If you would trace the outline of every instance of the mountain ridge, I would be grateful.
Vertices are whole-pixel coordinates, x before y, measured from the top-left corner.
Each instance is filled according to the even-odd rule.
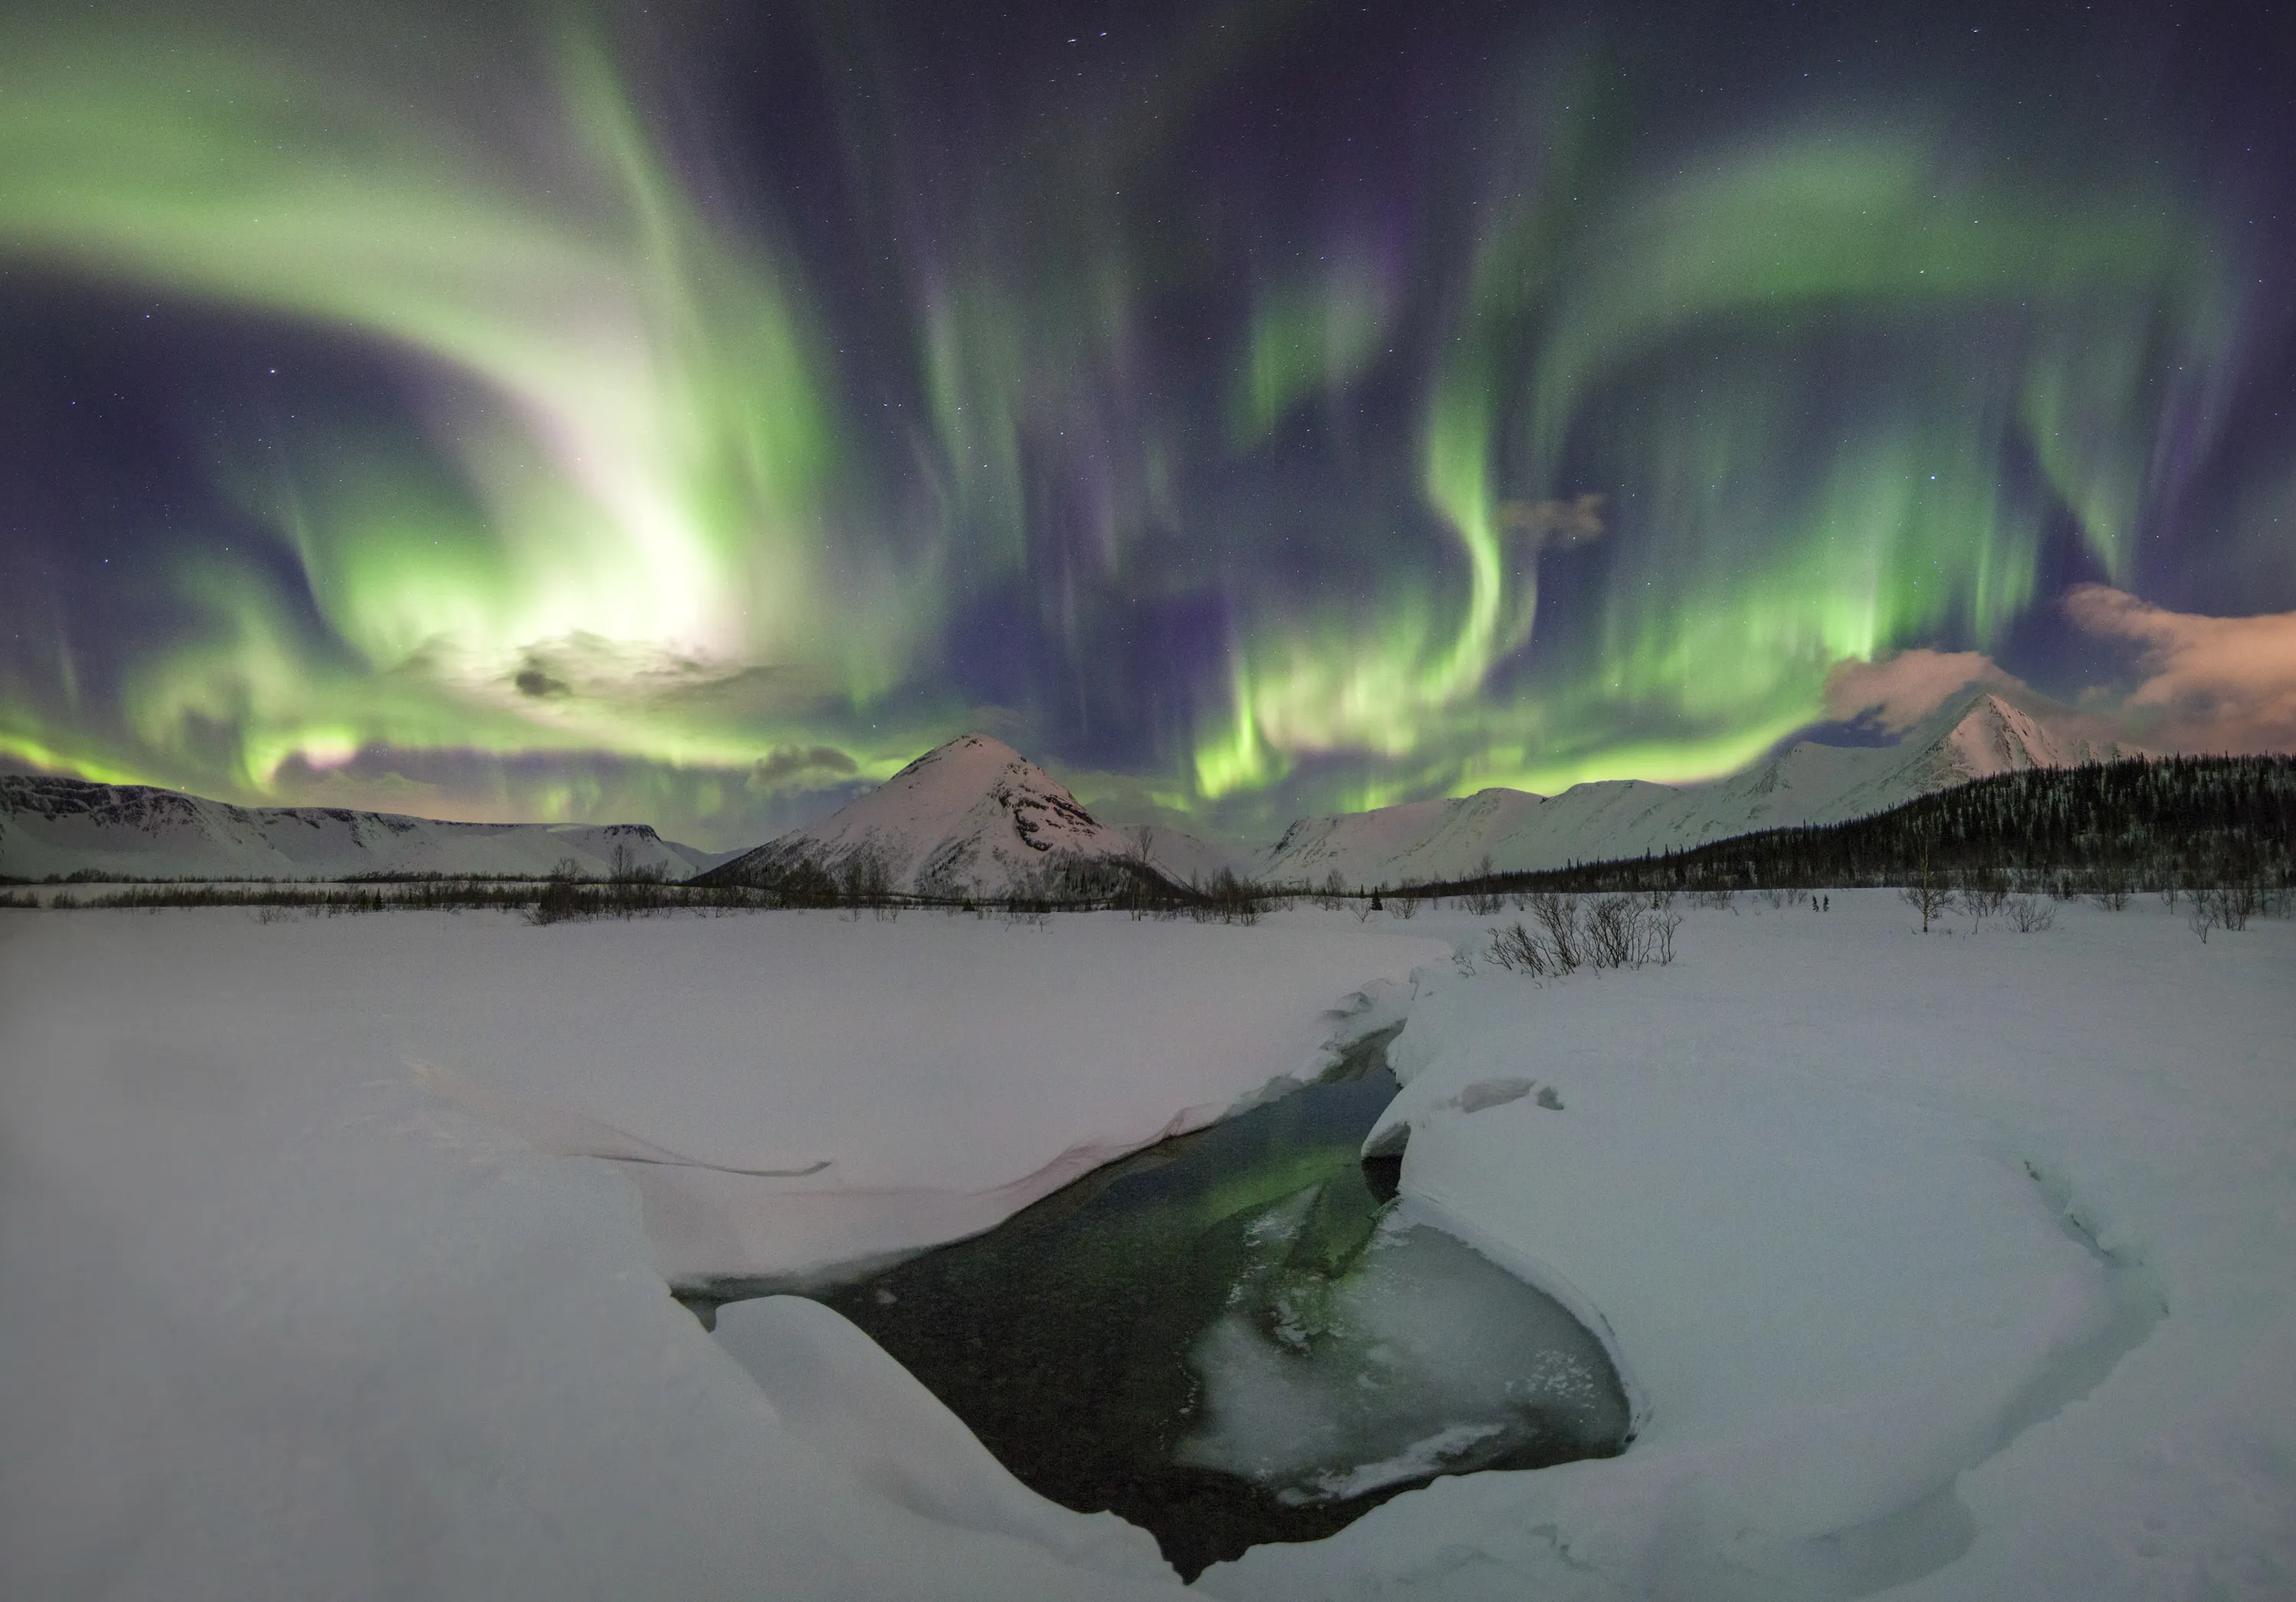
[[[1174,830],[1118,830],[1099,821],[1057,778],[1004,743],[974,732],[934,748],[837,812],[750,849],[709,854],[662,839],[647,825],[470,824],[335,808],[245,808],[166,790],[39,776],[0,775],[0,875],[33,879],[79,871],[145,878],[340,878],[362,875],[467,874],[542,876],[570,858],[585,876],[605,876],[617,863],[673,880],[732,883],[808,863],[835,871],[865,850],[898,893],[994,899],[1035,882],[1050,863],[1143,860],[1175,883],[1209,881],[1234,860],[1220,849]],[[1500,787],[1367,811],[1303,817],[1239,867],[1272,884],[1321,885],[1334,871],[1350,887],[1463,880],[1482,871],[1526,872],[1691,848],[1769,828],[1848,821],[1980,777],[2113,759],[2124,752],[2061,734],[1993,692],[1975,688],[1942,706],[1891,745],[1850,747],[1800,740],[1741,772],[1693,786],[1622,779],[1579,785],[1552,797]]]
[[[1494,872],[1537,871],[1694,846],[1774,827],[1845,821],[1977,778],[2035,768],[2063,768],[2129,753],[2059,734],[1994,693],[1977,688],[1948,702],[1890,745],[1852,747],[1801,740],[1741,772],[1700,785],[1674,786],[1642,780],[1598,781],[1546,796],[1496,786],[1464,797],[1298,819],[1252,863],[1256,875],[1281,884],[1320,884],[1335,870],[1351,886],[1454,881],[1475,875],[1487,855]]]
[[[79,872],[133,878],[339,879],[364,875],[489,875],[542,877],[570,858],[586,877],[613,872],[619,847],[628,867],[682,881],[727,856],[664,841],[650,825],[464,823],[341,808],[250,808],[146,785],[114,785],[62,776],[0,774],[0,874],[30,880]]]

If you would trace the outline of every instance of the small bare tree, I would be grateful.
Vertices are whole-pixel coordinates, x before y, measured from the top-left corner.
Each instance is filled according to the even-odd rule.
[[[1901,898],[1921,914],[1923,932],[1929,932],[1932,921],[1953,905],[1953,894],[1941,877],[1932,875],[1928,841],[1924,838],[1920,854],[1918,879],[1900,890]]]
[[[1492,885],[1496,872],[1491,856],[1486,852],[1480,859],[1475,880],[1475,889],[1462,898],[1465,909],[1479,916],[1496,915],[1505,906],[1505,897]]]

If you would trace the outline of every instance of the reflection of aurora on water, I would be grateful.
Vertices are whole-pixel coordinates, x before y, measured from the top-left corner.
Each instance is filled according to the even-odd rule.
[[[1084,796],[1244,830],[1301,811],[1508,784],[1713,774],[1821,716],[1829,671],[1915,645],[1989,651],[2035,683],[2072,686],[2084,659],[2055,603],[2082,579],[2202,611],[2296,606],[2285,530],[2289,421],[2269,416],[2289,355],[2255,188],[2285,167],[2221,94],[2212,125],[2193,112],[2217,58],[2188,40],[2166,70],[2144,39],[1980,33],[1931,6],[1806,30],[1701,12],[1626,31],[1478,6],[1406,29],[1297,4],[1109,12],[1088,29],[1042,7],[952,37],[931,7],[837,8],[834,21],[531,22],[490,34],[230,5],[103,27],[33,8],[0,23],[0,331],[12,365],[0,755],[97,776],[450,811],[640,817],[729,842],[983,723],[1077,773]]]

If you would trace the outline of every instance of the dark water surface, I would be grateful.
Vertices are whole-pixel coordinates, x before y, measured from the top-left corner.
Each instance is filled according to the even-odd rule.
[[[1395,1204],[1393,1161],[1366,1171],[1358,1147],[1398,1089],[1384,1064],[1385,1034],[1363,1043],[1329,1080],[1096,1171],[989,1231],[817,1296],[863,1328],[948,1406],[1017,1477],[1052,1500],[1081,1511],[1109,1509],[1151,1531],[1184,1577],[1261,1542],[1319,1539],[1389,1498],[1447,1472],[1537,1466],[1623,1450],[1628,1410],[1618,1377],[1596,1341],[1554,1302]]]

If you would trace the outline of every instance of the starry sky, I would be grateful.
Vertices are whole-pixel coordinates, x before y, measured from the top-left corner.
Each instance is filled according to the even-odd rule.
[[[2264,8],[2093,4],[951,4],[46,6],[0,16],[0,763],[258,801],[370,806],[449,817],[645,821],[701,845],[745,844],[835,805],[943,739],[980,728],[1049,763],[1109,817],[1264,839],[1300,812],[1620,776],[1686,781],[1739,768],[1800,731],[1879,740],[1964,682],[1999,682],[2092,730],[2157,749],[2283,749],[2296,742],[2296,27]]]

